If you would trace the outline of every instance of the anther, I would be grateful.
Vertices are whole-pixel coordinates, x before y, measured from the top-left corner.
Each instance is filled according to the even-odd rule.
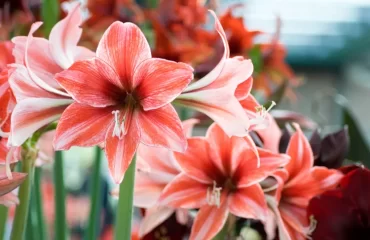
[[[122,132],[122,128],[121,124],[119,120],[119,112],[120,114],[119,110],[114,110],[116,111],[112,111],[112,113],[114,116],[114,125],[115,123],[112,135],[112,137],[117,136],[119,138],[121,138]]]
[[[207,189],[207,203],[212,206],[213,205],[217,206],[218,208],[220,205],[221,197],[221,193],[222,187],[217,187],[217,184],[214,180],[213,183],[213,187]]]

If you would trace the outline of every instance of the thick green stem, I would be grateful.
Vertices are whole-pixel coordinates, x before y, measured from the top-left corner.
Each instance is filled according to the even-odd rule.
[[[4,239],[5,235],[6,226],[7,222],[8,212],[8,208],[2,205],[0,205],[0,239]]]
[[[131,239],[131,231],[133,211],[133,199],[134,185],[135,177],[136,159],[135,155],[130,165],[125,174],[125,177],[120,185],[119,194],[118,207],[116,215],[115,232],[115,240],[127,240]]]
[[[33,194],[34,212],[36,219],[37,225],[38,239],[40,240],[44,240],[48,238],[47,232],[47,228],[45,223],[44,214],[43,204],[42,193],[41,185],[42,173],[42,168],[40,167],[36,167],[35,170]]]
[[[11,236],[11,240],[23,240],[24,235],[26,227],[26,225],[29,209],[31,190],[33,176],[34,162],[34,158],[26,156],[22,162],[22,172],[26,173],[28,174],[26,180],[20,185],[18,197],[20,202],[16,209],[15,214]]]
[[[95,159],[93,173],[91,177],[90,190],[90,201],[91,205],[87,231],[85,235],[87,240],[93,240],[98,239],[99,232],[100,228],[100,224],[101,202],[101,174],[100,176],[101,168],[102,152],[100,148],[96,146],[95,151]]]
[[[54,223],[55,231],[54,240],[67,240],[67,228],[65,212],[66,207],[65,206],[65,194],[64,177],[63,156],[61,151],[56,151],[55,155],[54,172],[54,183],[55,189],[54,187],[55,197],[55,221]]]

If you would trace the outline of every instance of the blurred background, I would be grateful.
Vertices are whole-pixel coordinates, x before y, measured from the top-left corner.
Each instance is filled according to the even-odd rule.
[[[233,1],[221,1],[221,12],[234,3],[244,3],[244,9],[238,9],[235,13],[244,16],[246,25],[250,30],[258,29],[273,34],[276,30],[276,17],[280,17],[282,22],[280,40],[285,46],[287,50],[287,60],[297,75],[303,78],[303,84],[296,89],[297,101],[293,102],[286,98],[276,107],[300,112],[329,127],[341,124],[341,108],[335,101],[348,100],[349,104],[368,140],[370,140],[370,113],[369,109],[370,91],[370,0],[255,0]],[[343,95],[345,99],[338,99],[337,94]],[[256,39],[262,41],[265,39]]]

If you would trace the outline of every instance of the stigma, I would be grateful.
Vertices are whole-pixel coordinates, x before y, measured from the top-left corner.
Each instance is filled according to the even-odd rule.
[[[214,180],[213,183],[213,187],[209,187],[207,190],[207,202],[210,206],[214,206],[213,205],[218,207],[220,206],[221,196],[222,187],[217,187],[217,184]]]

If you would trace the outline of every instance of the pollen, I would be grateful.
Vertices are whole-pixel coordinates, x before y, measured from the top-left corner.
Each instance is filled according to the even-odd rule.
[[[209,187],[207,190],[207,203],[212,206],[214,206],[213,205],[218,207],[220,206],[221,196],[222,187],[217,187],[217,184],[214,180],[213,183],[213,187]]]

